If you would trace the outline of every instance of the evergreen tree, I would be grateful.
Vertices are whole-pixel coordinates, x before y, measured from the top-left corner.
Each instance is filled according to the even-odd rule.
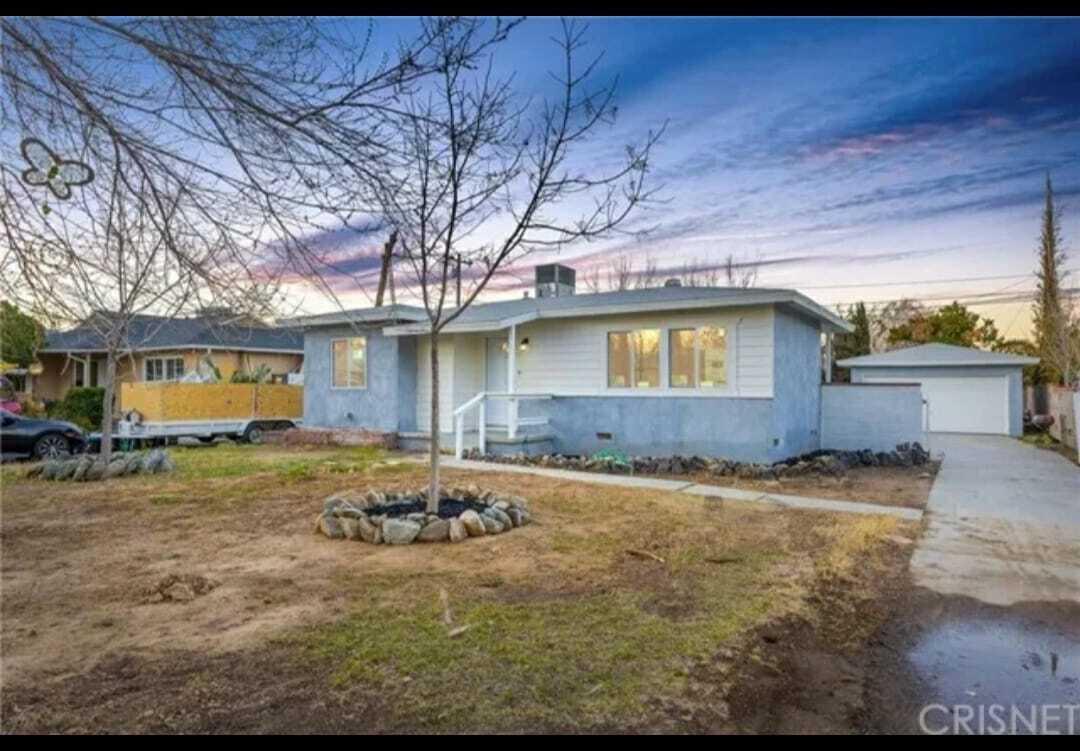
[[[1062,374],[1055,364],[1054,349],[1061,336],[1060,328],[1063,324],[1062,303],[1060,295],[1061,281],[1059,267],[1064,265],[1064,254],[1061,247],[1060,227],[1056,211],[1051,180],[1048,173],[1046,180],[1046,194],[1038,252],[1037,283],[1035,308],[1033,318],[1034,339],[1041,360],[1042,377],[1055,383],[1061,380]]]
[[[840,334],[835,336],[833,342],[833,380],[839,382],[847,382],[850,376],[847,369],[836,366],[835,361],[871,353],[871,338],[870,319],[864,303],[860,302],[851,307],[845,317],[853,325],[855,330],[851,333]]]

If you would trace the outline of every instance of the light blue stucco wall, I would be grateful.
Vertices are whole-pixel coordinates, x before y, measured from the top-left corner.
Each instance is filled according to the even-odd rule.
[[[1009,417],[1010,435],[1021,436],[1023,432],[1023,385],[1022,366],[965,366],[963,367],[931,367],[885,368],[857,367],[851,369],[851,381],[857,383],[866,378],[879,378],[886,377],[899,380],[938,377],[1007,377],[1009,394]]]
[[[619,449],[633,455],[666,456],[672,454],[718,456],[745,461],[766,461],[769,456],[769,430],[772,408],[772,399],[666,397],[557,397],[550,401],[550,425],[555,438],[555,451],[568,454],[590,454],[605,448]],[[596,437],[600,432],[613,434],[610,441]]]
[[[312,329],[305,331],[304,390],[304,422],[306,426],[357,428],[387,431],[409,430],[415,427],[415,340],[383,336],[380,327],[358,328],[342,326]],[[367,386],[363,389],[331,389],[331,339],[356,336],[358,332],[367,337]]]
[[[818,324],[795,314],[775,308],[774,325],[774,391],[769,458],[777,460],[810,452],[820,448],[820,434],[821,336]]]
[[[925,447],[926,441],[922,428],[923,416],[921,389],[917,385],[853,384],[822,385],[822,412],[821,445],[822,449],[891,451],[900,443],[921,442]]]

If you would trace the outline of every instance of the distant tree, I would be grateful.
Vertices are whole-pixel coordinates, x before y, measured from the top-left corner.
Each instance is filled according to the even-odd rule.
[[[1024,356],[1039,357],[1039,351],[1036,344],[1026,339],[1002,339],[993,347],[994,351]],[[1040,382],[1042,377],[1041,366],[1037,364],[1023,367],[1023,376],[1025,385],[1032,385]]]
[[[889,330],[887,339],[890,346],[895,347],[910,346],[927,343],[941,343],[966,347],[993,348],[1000,340],[999,333],[991,320],[978,315],[956,301],[928,315],[920,313],[915,315],[907,321]]]
[[[37,351],[44,342],[44,327],[30,315],[24,313],[8,301],[0,301],[0,361],[16,364],[25,368],[35,360]]]
[[[1051,179],[1047,174],[1045,192],[1045,202],[1038,251],[1038,265],[1035,273],[1037,281],[1036,300],[1034,308],[1033,325],[1037,353],[1041,360],[1039,372],[1042,379],[1054,383],[1073,385],[1080,374],[1080,353],[1077,342],[1080,325],[1073,300],[1062,294],[1064,278],[1068,273],[1062,270],[1066,260],[1061,236],[1058,212],[1055,204]]]
[[[891,330],[904,325],[916,317],[925,316],[925,309],[919,302],[908,298],[888,302],[871,314],[872,321],[871,328],[871,352],[879,352],[892,348],[889,343],[889,335]]]
[[[641,269],[632,256],[624,254],[610,259],[605,268],[595,267],[579,275],[583,289],[592,292],[615,291],[661,287],[674,278],[684,287],[716,287],[721,286],[748,288],[756,285],[760,264],[759,260],[748,261],[737,258],[735,254],[729,253],[721,264],[705,259],[694,259],[686,261],[681,266],[661,268],[652,255],[645,255]]]
[[[865,303],[860,302],[850,308],[845,316],[846,320],[856,328],[852,333],[835,335],[833,342],[833,381],[846,382],[851,378],[848,369],[839,367],[834,363],[838,360],[870,354],[871,350],[871,326]]]

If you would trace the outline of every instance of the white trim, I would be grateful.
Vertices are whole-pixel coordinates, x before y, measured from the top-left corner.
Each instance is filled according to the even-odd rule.
[[[974,360],[970,361],[919,361],[915,360],[902,362],[893,361],[887,362],[860,362],[850,359],[835,362],[837,366],[855,369],[864,368],[870,369],[887,368],[906,369],[928,367],[1020,367],[1037,364],[1040,360],[1036,358],[1017,356],[1015,361]]]
[[[183,355],[164,355],[153,357],[145,357],[143,363],[142,382],[147,383],[174,383],[179,381],[186,373],[186,366]],[[162,362],[162,373],[163,377],[159,379],[149,379],[147,369],[150,363],[158,361]],[[168,378],[168,361],[175,361],[179,360],[181,364],[181,372],[179,378]]]
[[[348,337],[336,337],[329,340],[330,344],[329,348],[330,362],[330,376],[329,382],[331,391],[348,391],[367,390],[368,378],[368,345],[366,335]],[[364,343],[364,385],[360,386],[338,386],[334,385],[335,372],[334,365],[334,343],[341,341],[348,342],[355,339],[361,339]],[[347,348],[351,354],[351,345],[347,345]],[[347,364],[347,378],[349,370]]]
[[[709,297],[591,306],[545,310],[540,307],[514,317],[471,323],[449,323],[443,333],[468,333],[500,330],[514,324],[518,325],[540,319],[584,318],[631,313],[639,313],[788,304],[795,306],[842,332],[851,332],[855,329],[851,324],[796,291],[783,291],[741,295],[725,299],[718,299]],[[388,336],[410,335],[427,333],[428,325],[405,324],[385,327],[382,332]]]

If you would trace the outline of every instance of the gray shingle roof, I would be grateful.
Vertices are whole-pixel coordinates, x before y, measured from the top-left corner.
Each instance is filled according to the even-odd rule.
[[[288,352],[303,352],[303,334],[295,329],[250,326],[228,323],[216,318],[169,318],[154,316],[137,316],[131,320],[124,349],[145,350],[188,348],[206,348],[248,350],[266,350]],[[103,339],[94,326],[84,325],[65,331],[48,331],[42,352],[99,351],[104,349]]]
[[[472,305],[446,327],[445,332],[459,332],[492,330],[540,318],[566,318],[649,311],[773,304],[787,305],[828,324],[835,330],[843,331],[851,329],[850,325],[836,314],[794,290],[778,289],[718,287],[663,287],[655,288],[540,298],[532,297]],[[290,324],[311,326],[370,321],[374,311],[384,309],[362,309],[333,314],[294,319]],[[428,325],[423,309],[410,306],[396,306],[399,310],[398,320],[415,322],[394,327],[387,332],[396,334],[418,333]]]
[[[1017,355],[1001,352],[996,352],[936,343],[931,343],[880,353],[845,359],[837,361],[837,365],[844,367],[931,367],[980,366],[1015,366],[1032,365],[1038,363],[1038,358]]]

